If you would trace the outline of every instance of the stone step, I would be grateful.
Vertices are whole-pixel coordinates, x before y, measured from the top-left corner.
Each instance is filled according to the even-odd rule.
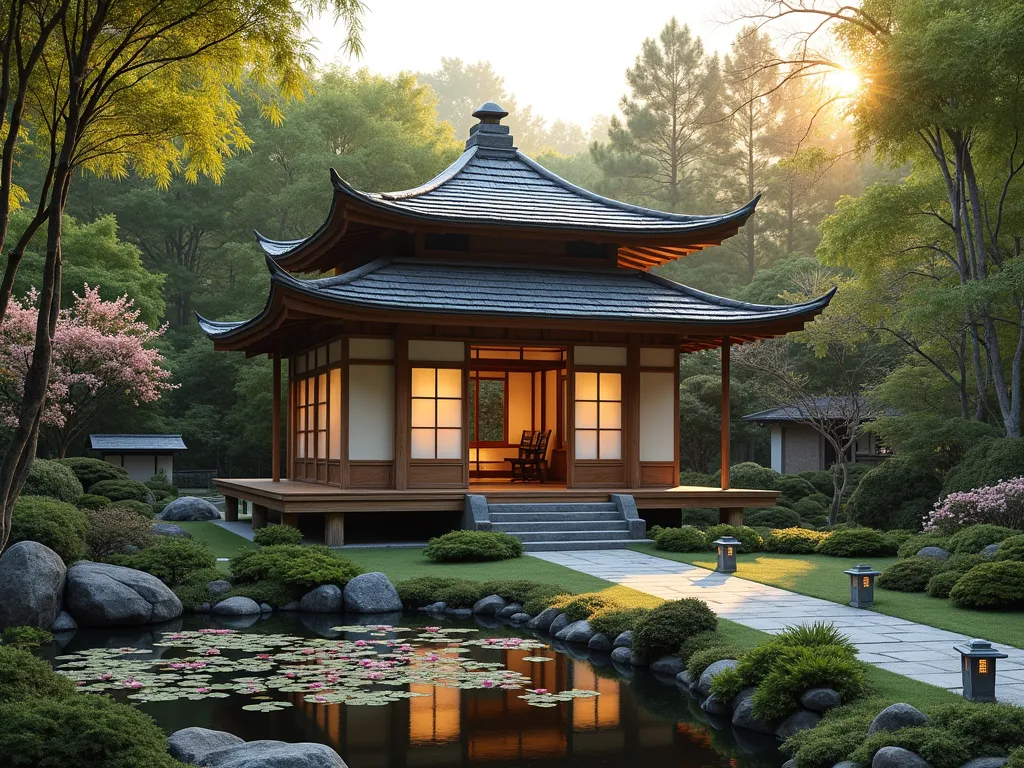
[[[585,530],[600,531],[616,531],[623,532],[629,530],[629,524],[621,518],[617,520],[596,520],[590,519],[578,521],[564,521],[566,520],[526,522],[519,520],[512,522],[492,522],[492,529],[516,535],[522,532],[569,531]]]
[[[600,531],[580,529],[576,529],[569,531],[519,532],[509,532],[525,544],[529,542],[562,541],[572,541],[581,540],[598,541],[629,540],[628,533],[623,531]]]
[[[618,540],[568,540],[523,543],[524,552],[561,551],[601,550],[616,549],[625,549],[632,543],[640,543],[626,539]]]
[[[595,502],[593,503],[528,503],[488,504],[488,508],[491,514],[532,513],[569,513],[592,512],[618,512],[616,505],[610,502]]]
[[[564,522],[574,522],[601,521],[608,522],[624,520],[621,512],[615,510],[609,511],[568,511],[564,512],[524,511],[509,512],[495,511],[498,506],[506,507],[514,505],[495,505],[489,507],[491,523]]]

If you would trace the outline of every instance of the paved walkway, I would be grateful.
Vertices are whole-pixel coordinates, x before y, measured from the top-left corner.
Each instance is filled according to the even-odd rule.
[[[775,634],[790,626],[828,621],[843,631],[857,648],[860,659],[875,666],[956,692],[961,693],[960,655],[951,646],[969,640],[967,636],[870,611],[793,593],[779,588],[716,573],[699,567],[629,550],[530,553],[535,557],[666,599],[697,597],[703,600],[721,617],[752,628]],[[1024,650],[1005,646],[998,647],[1010,657],[997,662],[997,695],[1000,701],[1024,706]]]

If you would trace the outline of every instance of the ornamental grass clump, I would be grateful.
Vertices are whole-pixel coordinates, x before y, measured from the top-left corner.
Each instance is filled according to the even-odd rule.
[[[971,525],[986,524],[1017,530],[1024,530],[1024,475],[989,486],[951,493],[935,505],[925,520],[925,531],[952,533]]]
[[[634,631],[632,646],[633,651],[645,660],[654,660],[665,655],[675,653],[686,639],[700,633],[715,631],[717,627],[717,617],[704,601],[694,598],[684,598],[679,600],[666,602],[651,610]]]
[[[584,593],[582,594],[564,596],[552,602],[550,607],[559,608],[572,621],[587,620],[596,613],[602,610],[608,610],[621,607],[616,601],[598,593]]]
[[[502,532],[457,530],[429,540],[428,544],[424,551],[425,556],[437,562],[479,562],[505,560],[520,557],[523,552],[522,544],[517,538]]]
[[[728,659],[737,659],[742,656],[743,650],[735,646],[729,645],[720,640],[718,644],[691,653],[686,660],[686,668],[694,680],[698,679],[708,666],[718,661]]]
[[[831,535],[829,531],[818,531],[797,527],[772,530],[764,542],[763,548],[766,552],[792,554],[809,554],[814,552],[818,544]]]
[[[877,586],[886,590],[902,592],[924,592],[931,578],[944,570],[944,562],[938,558],[926,557],[913,557],[899,560],[886,568],[877,579]]]
[[[660,528],[653,536],[657,549],[674,552],[697,552],[705,550],[706,537],[703,531],[693,526],[685,525],[678,528]]]

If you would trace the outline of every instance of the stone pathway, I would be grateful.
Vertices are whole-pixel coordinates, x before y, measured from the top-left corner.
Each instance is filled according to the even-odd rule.
[[[874,612],[797,594],[775,587],[717,573],[699,567],[629,550],[550,552],[530,553],[534,557],[666,599],[697,597],[703,600],[721,617],[752,628],[775,634],[790,626],[828,621],[843,631],[857,648],[860,659],[875,666],[958,693],[962,691],[959,654],[951,647],[970,639],[966,636]],[[1024,706],[1024,650],[1003,645],[996,645],[1010,657],[997,662],[997,695],[1000,701]]]

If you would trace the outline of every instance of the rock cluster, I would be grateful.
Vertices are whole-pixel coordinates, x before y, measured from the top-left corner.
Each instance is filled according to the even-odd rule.
[[[168,751],[173,758],[183,763],[212,768],[348,768],[336,752],[326,745],[313,743],[291,743],[269,740],[247,742],[230,733],[198,727],[190,727],[172,733],[168,738]]]

